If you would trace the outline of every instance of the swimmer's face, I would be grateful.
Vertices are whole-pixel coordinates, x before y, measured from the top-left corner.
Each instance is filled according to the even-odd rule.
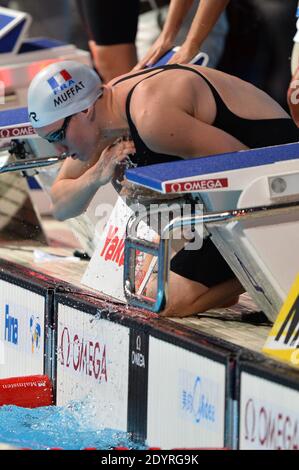
[[[63,120],[60,120],[48,126],[37,129],[38,135],[42,138],[53,144],[60,154],[66,153],[74,159],[77,159],[84,162],[89,161],[94,152],[96,141],[95,134],[89,123],[86,122],[86,113],[82,112],[71,116]]]

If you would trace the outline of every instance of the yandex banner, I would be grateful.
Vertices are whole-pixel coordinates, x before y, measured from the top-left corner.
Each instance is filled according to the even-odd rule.
[[[110,225],[108,228],[108,234],[105,240],[103,249],[101,253],[100,252],[100,257],[104,259],[107,262],[111,262],[116,264],[117,266],[122,267],[124,266],[124,257],[125,241],[123,237],[123,234],[119,235],[120,233],[120,227]]]
[[[104,294],[125,302],[123,288],[123,274],[125,237],[126,225],[133,212],[123,203],[123,201],[119,198],[101,238],[86,272],[82,280],[83,284]]]
[[[125,237],[127,224],[133,212],[124,202],[120,197],[112,213],[108,223],[105,229],[86,272],[82,280],[83,284],[102,293],[107,296],[112,297],[123,302],[126,301],[123,289],[124,263]],[[145,223],[140,222],[140,235],[149,240],[153,240],[156,236],[155,232],[148,227]]]

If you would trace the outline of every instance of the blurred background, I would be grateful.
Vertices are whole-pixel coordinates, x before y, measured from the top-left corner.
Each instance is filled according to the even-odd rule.
[[[266,91],[287,109],[286,98],[287,89],[291,78],[290,71],[290,59],[295,31],[297,0],[231,0],[227,9],[227,15],[229,27],[225,48],[218,68],[247,80]],[[24,0],[0,1],[0,5],[28,12],[32,15],[33,19],[30,36],[47,36],[76,44],[80,48],[88,49],[88,38],[77,9],[76,0],[53,0],[49,1]]]

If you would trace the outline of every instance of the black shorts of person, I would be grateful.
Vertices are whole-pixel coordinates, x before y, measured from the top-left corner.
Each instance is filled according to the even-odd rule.
[[[171,261],[170,267],[171,271],[190,280],[198,282],[209,288],[229,280],[235,278],[235,275],[212,241],[210,236],[203,239],[199,239],[199,235],[196,235],[195,227],[190,226],[191,230],[195,234],[194,239],[189,242],[184,248],[175,255]],[[185,195],[184,202],[188,204],[192,214],[195,214],[195,207],[196,199],[193,199],[191,195]],[[201,243],[201,248],[195,249],[198,242]]]
[[[149,11],[153,8],[153,2],[146,0],[84,0],[77,0],[78,8],[85,25],[89,38],[95,41],[97,45],[106,46],[120,44],[130,44],[135,42],[137,31],[139,14]],[[169,0],[154,0],[158,8],[169,4]]]
[[[188,244],[185,248],[177,253],[172,260],[170,268],[175,273],[190,280],[198,282],[209,288],[229,280],[235,278],[235,275],[225,260],[215,246],[210,237],[205,238],[201,249],[194,250],[190,249],[192,244]]]
[[[77,0],[78,7],[83,20],[87,29],[89,38],[95,41],[97,45],[106,46],[120,44],[127,44],[134,43],[136,38],[139,12],[139,0],[132,0],[128,1],[120,0]]]
[[[183,277],[200,283],[209,288],[226,281],[235,277],[233,272],[225,260],[219,252],[211,240],[210,236],[203,239],[196,231],[196,226],[189,225],[190,233],[194,235],[194,238],[191,238],[189,243],[172,258],[170,266],[171,271]],[[186,215],[185,210],[186,203],[188,206],[188,215],[194,215],[196,209],[197,199],[188,194],[183,196],[169,201],[169,216],[170,220],[179,216],[183,217]],[[172,211],[172,207],[180,205],[180,213]],[[160,203],[165,205],[163,198]],[[158,231],[161,233],[161,226]]]

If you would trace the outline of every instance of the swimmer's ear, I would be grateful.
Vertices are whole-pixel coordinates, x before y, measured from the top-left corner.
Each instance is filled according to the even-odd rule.
[[[94,111],[94,105],[93,105],[88,108],[82,111],[81,112],[86,115],[86,118],[90,120],[93,120],[94,118],[95,109]]]

